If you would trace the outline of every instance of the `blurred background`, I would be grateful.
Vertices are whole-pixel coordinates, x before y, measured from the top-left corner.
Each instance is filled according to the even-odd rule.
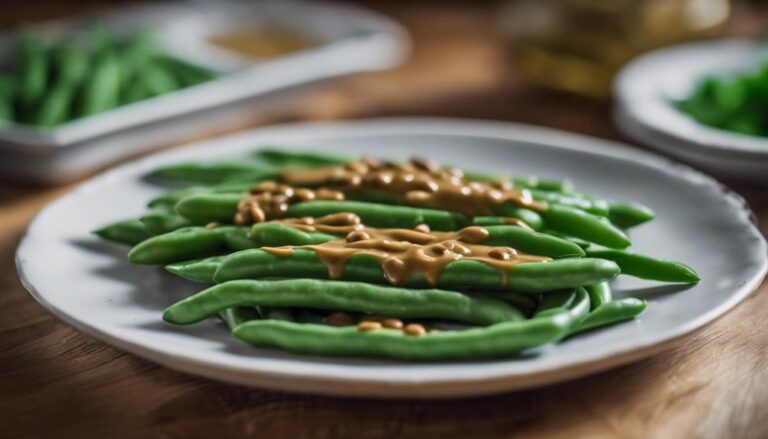
[[[259,105],[241,113],[222,129],[219,125],[208,136],[252,126],[289,121],[407,115],[427,115],[498,119],[542,125],[611,138],[621,138],[610,119],[611,80],[620,67],[638,54],[657,47],[693,40],[729,36],[759,36],[768,18],[768,6],[758,1],[734,0],[573,0],[439,1],[421,0],[408,2],[366,1],[353,2],[390,17],[403,25],[410,34],[412,49],[406,60],[396,68],[380,72],[355,75],[308,89],[288,104],[269,109]],[[126,1],[33,1],[4,6],[0,26],[11,33],[20,27],[55,18],[89,15],[133,4]],[[316,43],[298,32],[276,25],[259,35],[240,32],[219,35],[214,43],[265,60],[309,48]],[[182,143],[193,139],[180,136],[174,143]]]

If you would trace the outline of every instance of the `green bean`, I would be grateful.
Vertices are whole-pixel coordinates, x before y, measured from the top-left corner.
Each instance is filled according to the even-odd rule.
[[[535,201],[541,201],[577,208],[598,216],[606,217],[609,213],[609,206],[607,202],[603,200],[590,200],[576,197],[572,197],[556,192],[551,192],[540,190],[529,190]]]
[[[684,264],[677,262],[656,259],[651,257],[630,252],[611,249],[605,249],[589,248],[585,251],[590,256],[614,261],[621,269],[621,273],[644,279],[669,282],[690,283],[695,283],[701,280],[699,275],[691,268]]]
[[[507,181],[509,178],[506,176],[498,174],[483,172],[471,170],[462,170],[464,178],[473,181],[484,182],[488,182]]]
[[[590,299],[590,307],[593,312],[597,308],[603,304],[612,301],[612,294],[610,286],[607,282],[601,282],[601,283],[585,286],[585,288],[589,295]]]
[[[180,84],[176,80],[171,73],[165,70],[160,66],[149,62],[144,68],[141,75],[139,77],[144,86],[152,96],[162,95],[176,90],[180,88]]]
[[[69,110],[74,94],[74,89],[68,84],[63,85],[57,85],[47,96],[31,123],[44,128],[50,128],[65,122],[69,117]]]
[[[120,104],[125,105],[143,100],[165,91],[170,91],[174,88],[164,86],[161,78],[159,87],[155,79],[157,67],[153,64],[153,60],[158,53],[158,49],[150,32],[144,31],[137,33],[124,44],[120,60],[120,64],[122,73],[121,77]],[[170,82],[173,86],[175,83],[171,78]]]
[[[639,203],[628,203],[610,202],[608,218],[615,225],[620,228],[625,229],[631,228],[652,220],[655,216],[654,212],[649,208]]]
[[[104,240],[130,245],[135,245],[151,237],[150,233],[146,229],[143,223],[137,219],[131,219],[110,224],[92,232]]]
[[[529,177],[522,177],[512,178],[511,180],[513,184],[519,187],[531,189],[536,189],[546,191],[554,191],[564,193],[569,193],[573,191],[573,184],[570,180],[564,179],[566,180],[541,179],[537,177],[531,176]]]
[[[480,295],[468,295],[456,292],[436,289],[410,289],[373,285],[364,283],[307,279],[291,279],[274,281],[238,280],[221,283],[174,304],[165,310],[163,317],[167,322],[178,324],[190,324],[199,322],[227,308],[236,306],[299,307],[318,309],[337,310],[379,314],[403,318],[439,318],[483,325],[524,319],[523,313],[503,301]]]
[[[340,238],[336,236],[317,232],[305,232],[292,227],[274,223],[260,223],[254,225],[251,229],[248,236],[258,246],[272,246],[274,247],[288,245],[311,245],[324,243],[336,239]]]
[[[496,216],[477,216],[472,219],[472,224],[476,226],[487,226],[504,225],[513,224],[508,220],[515,220],[517,219],[512,217]]]
[[[556,231],[611,248],[626,248],[632,243],[621,230],[601,218],[578,209],[560,205],[552,204],[540,213],[544,221],[545,226]]]
[[[257,243],[248,237],[248,228],[240,226],[223,226],[211,227],[189,226],[151,237],[137,244],[129,253],[129,260],[135,263],[153,265],[170,263],[211,256],[225,250],[242,250],[257,247]]]
[[[188,261],[175,262],[165,266],[166,270],[176,275],[191,281],[203,283],[214,283],[214,275],[217,270],[226,256],[220,255]]]
[[[139,219],[144,225],[148,233],[153,236],[166,233],[185,227],[192,226],[191,221],[172,210],[166,209],[156,209],[142,216]]]
[[[7,124],[14,121],[14,108],[13,104],[16,92],[15,93],[16,85],[16,79],[10,75],[0,74],[0,126]]]
[[[193,194],[185,197],[176,204],[176,211],[183,216],[195,222],[203,224],[212,222],[231,223],[237,210],[238,205],[242,199],[242,195],[236,194],[217,194],[202,193],[198,194]]]
[[[507,225],[505,226],[491,226],[483,227],[489,232],[489,237],[480,244],[492,246],[509,246],[526,253],[555,258],[575,257],[584,256],[584,251],[577,245],[565,240],[549,235],[532,231],[520,227]]]
[[[364,356],[387,357],[409,360],[439,360],[461,358],[486,358],[516,354],[560,339],[567,335],[576,321],[580,321],[588,311],[589,304],[585,294],[573,307],[562,313],[528,320],[499,323],[490,326],[457,331],[446,331],[418,336],[410,336],[399,330],[385,329],[362,332],[354,327],[336,327],[312,324],[302,324],[264,320],[253,320],[236,327],[233,333],[235,337],[255,346],[277,347],[296,353],[343,356]]]
[[[254,184],[249,182],[229,182],[214,185],[204,186],[193,186],[167,192],[155,197],[148,202],[148,207],[152,208],[167,207],[174,207],[180,200],[189,195],[206,193],[211,194],[226,193],[241,194],[245,195]]]
[[[175,190],[165,192],[153,198],[147,203],[147,207],[154,209],[155,208],[171,208],[175,209],[175,206],[184,198],[191,195],[198,194],[211,193],[209,186],[191,186]]]
[[[90,79],[85,84],[81,96],[79,116],[87,116],[102,112],[116,107],[119,103],[120,84],[121,80],[120,64],[116,55],[113,50],[106,50],[97,56]]]
[[[577,245],[584,250],[594,245],[593,243],[559,232],[545,228],[540,232],[556,237],[567,240]]]
[[[120,99],[120,105],[128,105],[152,97],[152,93],[146,86],[143,81],[136,79],[127,82],[125,88],[121,90]]]
[[[506,291],[489,291],[488,294],[506,302],[517,308],[527,315],[531,315],[537,307],[538,302],[537,301],[538,297],[534,295],[524,294]]]
[[[579,298],[583,298],[586,292],[582,287],[574,290],[569,289],[565,290],[552,292],[543,295],[542,299],[537,308],[533,318],[553,315],[556,315],[574,304]]]
[[[544,225],[543,219],[539,213],[530,209],[518,207],[511,203],[505,203],[497,207],[495,214],[500,216],[502,219],[502,223],[504,217],[512,217],[523,221],[523,222],[534,230],[541,230]],[[498,217],[475,217],[474,222],[477,225],[495,225],[490,222],[496,222]],[[485,222],[487,224],[481,224]]]
[[[141,242],[131,249],[127,256],[132,263],[154,265],[163,264],[209,256],[224,248],[226,244],[226,235],[241,228],[234,226],[224,226],[215,228],[195,227],[186,227],[167,233],[149,238]]]
[[[239,325],[248,321],[260,318],[259,314],[255,308],[251,307],[235,307],[221,311],[220,316],[231,330],[232,330]]]
[[[643,312],[647,305],[646,301],[633,298],[625,298],[604,303],[594,310],[581,321],[576,326],[572,333],[578,333],[627,320],[631,319]]]
[[[344,165],[352,159],[348,157],[330,154],[305,151],[294,151],[272,148],[261,149],[253,153],[253,157],[263,162],[273,166],[281,168],[300,167],[331,166],[337,166]]]
[[[586,258],[564,259],[538,263],[523,263],[508,269],[508,282],[504,283],[500,271],[479,261],[467,260],[458,260],[448,264],[437,281],[436,287],[452,289],[486,289],[490,291],[516,291],[524,293],[537,293],[592,284],[611,279],[619,273],[619,268],[613,262],[599,259]],[[259,249],[250,249],[231,254],[223,261],[214,278],[217,283],[238,279],[255,279],[267,277],[290,277],[329,278],[327,268],[314,251],[303,249],[295,249],[289,256],[277,256]],[[359,281],[379,284],[388,283],[378,261],[367,255],[361,254],[350,257],[343,268],[342,280]],[[430,286],[422,276],[416,276],[404,284],[410,287],[425,287]]]
[[[277,178],[274,168],[256,162],[246,161],[213,161],[211,162],[188,162],[160,167],[149,174],[150,177],[201,184],[212,184],[236,181],[246,181],[254,184],[264,180]]]
[[[427,224],[432,230],[455,230],[467,226],[469,222],[466,217],[458,213],[440,210],[400,206],[392,206],[372,203],[349,201],[329,201],[319,200],[294,204],[289,207],[287,213],[288,217],[302,217],[307,216],[316,217],[345,212],[357,214],[365,225],[372,227],[401,228],[413,228],[420,224]]]
[[[81,49],[70,46],[62,48],[56,55],[54,63],[58,76],[53,88],[41,103],[33,121],[36,125],[44,127],[53,127],[70,119],[74,96],[77,90],[82,84],[88,72],[89,61],[87,54]]]
[[[151,32],[147,31],[139,31],[134,34],[121,45],[119,59],[122,73],[121,78],[121,90],[124,91],[130,86],[142,81],[142,78],[145,74],[145,70],[150,64],[154,56],[158,50]]]
[[[250,232],[248,228],[243,226],[236,226],[224,235],[224,244],[227,249],[236,250],[243,250],[258,247],[257,243],[249,237]]]
[[[16,61],[19,83],[19,94],[20,102],[25,111],[32,111],[38,103],[44,96],[47,86],[50,67],[48,51],[39,34],[29,30],[24,30],[19,37],[16,50]]]

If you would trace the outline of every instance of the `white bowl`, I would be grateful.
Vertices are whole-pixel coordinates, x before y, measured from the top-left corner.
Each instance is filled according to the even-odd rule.
[[[711,75],[726,76],[755,69],[768,57],[764,49],[751,40],[727,39],[700,43],[687,44],[656,50],[637,58],[622,69],[616,80],[614,91],[616,102],[614,116],[619,128],[627,135],[649,146],[716,173],[730,177],[768,181],[768,138],[744,135],[707,126],[699,123],[676,107],[674,103],[687,97],[701,78]]]

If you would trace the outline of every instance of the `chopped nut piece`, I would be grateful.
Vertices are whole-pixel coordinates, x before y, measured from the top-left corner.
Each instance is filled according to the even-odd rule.
[[[315,200],[316,196],[314,192],[308,189],[297,189],[294,194],[294,197],[296,200],[301,202]]]
[[[262,222],[266,219],[266,216],[264,212],[258,205],[254,203],[250,207],[250,211],[253,222],[257,223]]]
[[[415,323],[412,323],[405,326],[404,329],[405,334],[413,336],[418,336],[423,335],[427,332],[423,325]]]
[[[500,260],[509,260],[516,255],[516,251],[509,247],[494,247],[488,254],[489,257]]]
[[[428,192],[424,191],[416,190],[406,192],[405,197],[406,201],[413,203],[422,203],[427,201],[432,198]]]
[[[393,329],[402,329],[404,325],[402,321],[398,319],[394,318],[386,318],[381,321],[383,327]]]
[[[424,233],[430,233],[431,230],[429,226],[430,225],[424,224],[423,223],[418,225],[413,229],[415,230]]]
[[[435,161],[424,158],[419,157],[415,157],[411,159],[411,164],[415,166],[416,168],[424,171],[433,172],[439,172],[439,165]]]
[[[363,321],[359,322],[357,326],[359,331],[364,332],[365,332],[382,328],[382,324],[380,322],[363,320],[365,321]]]
[[[354,161],[346,163],[345,167],[348,170],[360,174],[364,174],[368,172],[369,168],[367,164],[361,161]]]
[[[449,250],[442,244],[436,244],[432,245],[428,248],[429,252],[437,256],[442,256]]]
[[[361,231],[354,231],[349,233],[346,237],[346,241],[350,243],[353,242],[362,241],[371,239],[369,234],[365,232]]]

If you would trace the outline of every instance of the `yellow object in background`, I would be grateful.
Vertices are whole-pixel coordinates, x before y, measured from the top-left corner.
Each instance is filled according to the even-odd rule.
[[[289,30],[274,28],[256,28],[254,29],[236,29],[209,37],[208,41],[222,48],[234,51],[246,57],[257,59],[264,59],[273,58],[285,54],[298,51],[312,47],[315,43],[304,35]]]
[[[624,63],[638,54],[654,48],[689,40],[716,35],[731,14],[729,0],[511,0],[505,4],[501,17],[501,26],[512,38],[517,66],[531,82],[548,87],[596,97],[608,97],[613,76]]]

